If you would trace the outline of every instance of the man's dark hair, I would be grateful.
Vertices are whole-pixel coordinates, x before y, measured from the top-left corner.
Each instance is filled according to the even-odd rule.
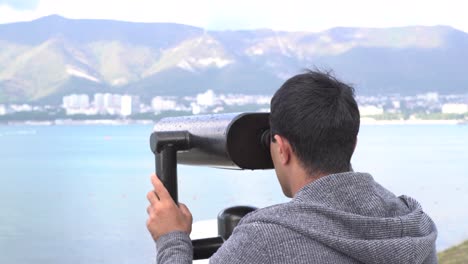
[[[294,152],[308,172],[337,173],[351,170],[350,162],[355,146],[360,123],[360,116],[358,107],[354,97],[354,88],[338,80],[328,72],[313,71],[309,70],[305,73],[296,75],[285,82],[275,94],[271,101],[270,127],[272,135],[278,134],[287,139],[290,143]]]

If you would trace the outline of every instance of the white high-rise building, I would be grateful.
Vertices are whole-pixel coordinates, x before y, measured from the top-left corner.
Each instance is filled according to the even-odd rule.
[[[89,112],[89,96],[85,94],[70,94],[72,95],[64,96],[62,99],[62,105],[65,110],[66,110],[67,114],[79,114],[83,113],[85,114]]]
[[[383,108],[379,106],[369,105],[362,105],[364,106],[359,106],[359,111],[361,116],[367,116],[380,115],[384,113],[384,112]]]
[[[439,99],[439,94],[436,92],[427,92],[429,93],[421,94],[416,96],[417,99],[432,102],[437,102]]]
[[[208,90],[204,93],[200,94],[197,95],[196,100],[197,104],[201,106],[212,106],[216,103],[216,99],[217,99],[215,94],[212,90]]]
[[[121,110],[121,95],[117,94],[113,94],[108,93],[104,94],[103,93],[102,102],[102,106],[103,112],[113,115],[120,114]]]
[[[90,105],[89,96],[85,94],[80,94],[82,95],[78,95],[78,104],[80,109],[85,109],[89,108]]]
[[[154,97],[151,102],[152,109],[157,112],[165,111],[170,110],[175,110],[177,106],[177,104],[175,100],[166,99],[162,97],[158,96],[156,97]]]
[[[7,112],[6,106],[2,104],[1,106],[0,104],[0,115],[5,115]]]
[[[128,95],[125,95],[121,97],[121,109],[120,114],[123,116],[128,116],[132,114],[132,97]]]
[[[112,107],[113,101],[113,95],[109,93],[107,93],[103,95],[103,105],[104,109],[108,110],[108,108]]]
[[[120,110],[120,115],[125,116],[129,116],[131,115],[139,112],[139,97],[136,96],[124,95],[122,97],[121,95]]]
[[[74,95],[70,95],[68,96],[64,96],[62,99],[62,104],[63,108],[68,109],[77,108],[77,101],[75,96]]]
[[[140,113],[141,108],[141,104],[140,97],[138,96],[132,96],[132,112],[133,114],[138,113]]]
[[[85,94],[71,94],[71,95],[63,97],[63,106],[64,108],[81,109],[85,109],[89,108],[89,96]]]
[[[106,113],[106,111],[104,103],[104,94],[98,93],[96,94],[94,94],[94,101],[93,101],[95,109],[96,109],[97,113],[104,114],[102,113]]]
[[[121,115],[122,115],[122,95],[118,94],[113,94],[112,102],[112,106],[113,106],[115,110],[114,114]]]
[[[468,112],[468,104],[456,103],[447,103],[442,106],[442,113],[449,114],[463,114]]]

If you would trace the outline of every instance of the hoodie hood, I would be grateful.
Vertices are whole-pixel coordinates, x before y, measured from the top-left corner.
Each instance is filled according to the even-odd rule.
[[[258,221],[270,223],[282,226],[318,242],[334,250],[363,263],[431,263],[436,262],[435,249],[435,242],[437,235],[437,230],[429,216],[425,214],[417,201],[407,196],[396,196],[374,181],[371,175],[365,173],[347,172],[327,176],[319,179],[302,188],[296,195],[291,202],[281,205],[281,210],[277,210],[276,206],[266,208],[269,213],[251,214],[249,221]]]

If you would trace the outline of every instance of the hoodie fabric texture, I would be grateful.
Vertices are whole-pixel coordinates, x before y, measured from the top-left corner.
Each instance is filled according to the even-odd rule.
[[[327,175],[302,188],[290,202],[257,210],[245,216],[234,230],[233,234],[211,258],[209,263],[387,263],[437,263],[435,243],[437,232],[433,221],[425,214],[417,201],[407,196],[398,197],[375,182],[370,174],[351,172]],[[156,242],[158,253],[157,257],[158,263],[192,263],[193,250],[189,236],[182,232],[173,232],[163,236]]]

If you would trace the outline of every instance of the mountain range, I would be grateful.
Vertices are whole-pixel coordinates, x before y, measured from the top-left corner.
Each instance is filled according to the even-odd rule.
[[[114,92],[140,95],[144,102],[157,95],[193,95],[211,88],[217,93],[271,94],[289,77],[301,72],[306,68],[316,68],[333,71],[337,77],[353,85],[359,95],[373,95],[396,94],[408,95],[433,91],[443,94],[459,94],[468,92],[468,34],[447,26],[415,26],[379,29],[375,28],[334,28],[321,32],[290,32],[265,29],[249,30],[211,31],[191,26],[171,23],[139,23],[105,20],[75,20],[54,15],[27,22],[0,24],[0,103],[23,102],[59,103],[63,95],[74,93]]]

